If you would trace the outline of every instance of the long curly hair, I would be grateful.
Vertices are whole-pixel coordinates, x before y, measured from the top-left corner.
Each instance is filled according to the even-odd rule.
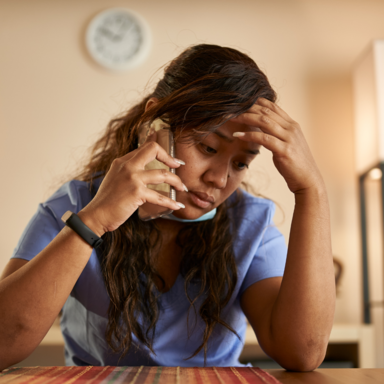
[[[120,117],[112,119],[102,137],[93,145],[89,161],[76,178],[89,182],[92,189],[96,177],[102,177],[108,172],[113,160],[137,148],[139,127],[160,117],[170,125],[176,144],[181,133],[195,141],[214,131],[227,120],[246,112],[260,96],[275,102],[276,95],[264,74],[250,57],[234,49],[213,45],[201,44],[186,49],[165,68],[163,77],[157,84],[154,91]],[[161,243],[161,236],[156,220],[144,222],[139,219],[136,211],[124,224],[114,231],[103,234],[103,247],[99,255],[105,285],[110,298],[106,339],[111,350],[124,356],[132,345],[133,335],[154,354],[152,347],[159,315],[158,298],[161,293],[155,285],[155,277],[163,281],[156,270],[156,255],[154,251]],[[182,250],[180,272],[184,279],[185,294],[194,310],[206,324],[201,344],[188,359],[192,358],[203,349],[206,364],[208,340],[216,326],[221,325],[238,336],[235,330],[221,318],[221,313],[233,294],[237,281],[237,271],[232,243],[231,223],[227,211],[229,205],[225,202],[219,206],[214,220],[187,224],[179,233],[176,241]],[[199,283],[199,291],[195,297],[190,297],[190,283]],[[146,104],[151,97],[157,98],[159,102],[145,112]],[[204,300],[199,308],[195,309],[195,303],[203,295]]]

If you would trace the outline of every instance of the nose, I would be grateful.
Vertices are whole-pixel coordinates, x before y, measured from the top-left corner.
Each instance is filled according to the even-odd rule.
[[[210,184],[214,186],[214,188],[220,189],[224,189],[227,185],[229,169],[228,164],[223,163],[225,162],[219,162],[221,163],[217,163],[213,166],[212,166],[204,173],[203,180],[205,183]]]

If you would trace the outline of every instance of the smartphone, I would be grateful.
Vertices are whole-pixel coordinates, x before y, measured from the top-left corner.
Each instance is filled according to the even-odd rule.
[[[173,135],[168,124],[164,123],[161,119],[156,119],[151,125],[145,124],[139,129],[139,146],[143,144],[148,136],[154,132],[157,132],[157,142],[161,147],[165,149],[168,154],[174,157],[174,142]],[[171,213],[174,211],[170,209],[162,206],[149,203],[146,203],[139,207],[138,212],[139,218],[144,221],[152,220]],[[163,183],[159,184],[148,184],[147,187],[159,193],[176,201],[176,190],[169,185],[170,184]],[[165,169],[175,174],[175,169],[171,168],[155,159],[145,166],[145,170],[160,169]]]

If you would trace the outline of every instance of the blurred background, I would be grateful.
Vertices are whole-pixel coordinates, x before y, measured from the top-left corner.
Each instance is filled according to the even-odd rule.
[[[373,325],[363,325],[361,247],[358,184],[355,160],[353,82],[353,72],[359,58],[371,45],[374,39],[384,39],[384,0],[241,0],[233,1],[205,0],[140,0],[0,0],[0,170],[2,187],[0,191],[1,216],[0,271],[4,268],[21,234],[40,202],[46,199],[74,169],[81,161],[87,148],[93,143],[110,119],[144,97],[162,75],[161,67],[191,44],[209,43],[232,47],[250,55],[267,75],[278,96],[278,104],[302,127],[327,186],[331,210],[333,252],[343,269],[339,282],[335,322],[334,351],[330,351],[330,360],[351,361],[356,366],[384,367],[384,352],[381,317],[382,283],[382,240],[381,217],[373,217],[371,241],[376,250],[376,258],[370,263],[379,274],[373,290],[378,305],[373,309],[379,314],[372,318]],[[151,44],[147,57],[137,67],[121,72],[114,72],[99,65],[88,52],[85,41],[87,26],[98,13],[113,7],[122,7],[137,13],[150,26]],[[283,179],[274,168],[270,154],[264,149],[249,171],[249,181],[259,192],[275,201],[282,208],[277,210],[275,222],[288,240],[294,200]],[[373,216],[382,208],[377,186],[373,180],[371,210]],[[45,348],[63,348],[53,339],[45,344]],[[340,349],[342,345],[353,348],[346,352]],[[37,364],[49,366],[40,360]],[[251,360],[253,351],[248,352]]]

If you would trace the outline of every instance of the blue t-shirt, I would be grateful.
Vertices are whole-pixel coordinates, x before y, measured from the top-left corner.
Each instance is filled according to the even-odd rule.
[[[170,290],[162,295],[159,300],[159,317],[156,327],[156,335],[153,343],[154,355],[133,336],[134,345],[124,357],[112,352],[105,339],[105,331],[107,326],[109,299],[103,279],[95,249],[76,283],[63,308],[61,328],[65,342],[65,359],[67,365],[156,366],[204,366],[204,351],[186,361],[202,343],[205,324],[198,314],[196,319],[193,309],[188,313],[189,303],[185,294],[183,277],[179,274],[175,283]],[[233,243],[238,275],[238,281],[230,301],[222,312],[222,318],[237,332],[241,339],[220,324],[216,326],[208,342],[207,366],[241,366],[238,359],[243,347],[247,323],[246,318],[240,306],[240,296],[251,285],[264,279],[283,275],[285,265],[287,250],[284,238],[272,222],[275,207],[272,201],[255,197],[243,191],[243,197],[240,203],[229,209],[233,237]],[[67,210],[78,212],[90,202],[92,197],[87,183],[75,180],[65,184],[44,203],[39,205],[38,210],[25,229],[11,258],[30,260],[47,246],[64,227],[61,217]],[[187,316],[189,316],[190,334],[188,338],[187,325]]]

